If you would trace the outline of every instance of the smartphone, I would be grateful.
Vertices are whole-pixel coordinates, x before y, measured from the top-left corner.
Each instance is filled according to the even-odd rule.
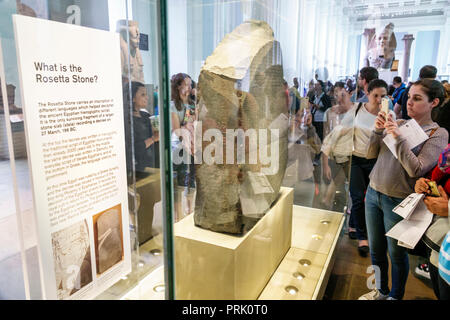
[[[381,111],[385,112],[386,116],[386,119],[389,113],[389,99],[387,98],[383,98],[382,100],[382,104]]]
[[[430,195],[435,197],[439,197],[441,196],[436,183],[435,181],[430,181],[426,183],[429,185],[431,193]]]
[[[309,102],[308,98],[306,98],[302,97],[301,100],[301,104],[300,109],[306,110],[307,108],[308,110],[309,104],[308,106]]]

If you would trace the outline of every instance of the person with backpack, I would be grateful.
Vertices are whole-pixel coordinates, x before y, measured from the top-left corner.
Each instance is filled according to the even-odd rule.
[[[402,78],[398,76],[397,76],[393,78],[393,86],[395,89],[392,95],[392,102],[394,106],[400,98],[403,92],[405,91],[406,87],[404,83],[402,82]]]
[[[323,134],[324,116],[325,111],[331,107],[331,101],[329,97],[325,92],[325,87],[324,83],[319,79],[318,82],[314,84],[315,94],[314,101],[312,105],[313,124],[317,132],[322,142],[323,138]]]
[[[364,103],[360,102],[356,110],[355,114],[353,134],[353,151],[351,159],[350,192],[352,203],[349,225],[355,228],[356,237],[358,240],[358,252],[360,256],[366,257],[369,252],[369,244],[367,238],[365,215],[365,194],[370,182],[369,175],[376,162],[376,158],[371,158],[367,157],[369,141],[376,119],[381,107],[381,101],[387,94],[387,84],[384,80],[378,79],[374,79],[367,85],[368,102]],[[395,117],[394,113],[390,112],[391,116]]]

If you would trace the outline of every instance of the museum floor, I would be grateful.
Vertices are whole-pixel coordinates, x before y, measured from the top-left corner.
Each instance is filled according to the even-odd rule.
[[[336,258],[323,299],[332,300],[352,300],[367,292],[367,280],[370,276],[366,271],[370,264],[370,257],[363,258],[358,255],[357,248],[357,241],[350,239],[343,228],[336,249]],[[0,188],[0,238],[1,242],[0,251],[0,299],[16,299],[21,296],[22,288],[22,281],[19,250],[17,242],[16,227],[16,220],[14,213],[8,205],[14,197],[9,188]],[[404,299],[411,300],[435,299],[430,280],[418,278],[412,273],[418,262],[417,257],[410,256],[410,270]],[[28,209],[32,196],[26,191],[30,188],[24,183],[26,174],[26,161],[22,160],[17,162],[17,174],[22,183],[19,183],[19,187],[22,191],[22,197],[25,209]],[[3,187],[11,185],[11,178],[8,161],[0,161],[0,179]],[[25,226],[26,234],[25,245],[27,249],[32,247],[31,240],[34,236],[33,231]],[[36,254],[33,250],[29,250],[28,255],[30,260],[36,260]],[[25,221],[32,219],[30,210],[24,216]],[[39,294],[35,292],[33,296]]]
[[[336,248],[336,258],[323,299],[326,300],[353,300],[368,292],[367,285],[367,281],[371,274],[365,272],[370,265],[370,257],[363,258],[359,256],[357,249],[358,242],[349,238],[344,228],[339,238]],[[423,278],[419,278],[414,275],[414,270],[419,260],[417,256],[409,255],[410,272],[408,276],[404,300],[436,300],[430,280]]]

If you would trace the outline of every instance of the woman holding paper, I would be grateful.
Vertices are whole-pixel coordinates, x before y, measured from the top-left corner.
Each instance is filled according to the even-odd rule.
[[[371,258],[377,272],[375,272],[377,288],[358,299],[367,300],[403,299],[409,268],[407,249],[398,245],[396,240],[384,235],[403,218],[392,211],[400,202],[414,191],[414,186],[417,179],[423,176],[435,166],[439,155],[446,147],[448,139],[448,134],[446,130],[438,126],[431,118],[431,110],[440,105],[444,98],[444,91],[439,81],[424,79],[416,82],[410,88],[407,109],[412,119],[408,121],[415,121],[429,137],[426,141],[411,149],[406,137],[402,135],[399,126],[408,122],[403,120],[394,121],[391,115],[386,116],[385,112],[380,111],[375,122],[375,128],[370,137],[367,158],[373,158],[378,157],[375,165],[370,175],[370,182],[366,195],[365,209]],[[390,134],[395,140],[396,158],[383,141],[383,139]],[[392,264],[392,288],[389,292],[388,281],[388,266],[387,250]]]

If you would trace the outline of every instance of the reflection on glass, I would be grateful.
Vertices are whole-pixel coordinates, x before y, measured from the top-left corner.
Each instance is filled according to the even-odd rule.
[[[195,190],[195,168],[193,155],[194,133],[194,124],[198,116],[196,111],[195,98],[195,91],[193,87],[193,82],[190,76],[184,73],[178,73],[171,77],[171,91],[170,114],[172,127],[171,144],[173,155],[174,189],[175,194],[174,201],[174,213],[175,221],[179,220],[192,212],[194,204]]]
[[[207,59],[201,71],[198,84],[198,120],[193,138],[187,122],[184,140],[190,139],[191,143],[185,143],[184,149],[192,147],[190,154],[195,154],[194,158],[184,160],[195,161],[195,177],[197,185],[194,217],[195,225],[215,231],[239,234],[248,230],[266,213],[277,197],[286,164],[287,124],[288,98],[284,88],[283,79],[281,49],[269,25],[261,21],[248,21],[238,26],[230,34],[226,35]],[[174,161],[181,158],[175,153]]]

